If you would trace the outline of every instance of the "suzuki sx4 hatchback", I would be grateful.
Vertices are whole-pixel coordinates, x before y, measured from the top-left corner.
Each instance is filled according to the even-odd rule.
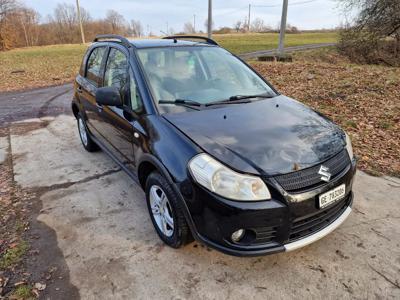
[[[200,37],[177,36],[156,40],[130,40],[114,35],[103,35],[96,38],[85,54],[79,74],[76,78],[72,110],[77,120],[80,137],[84,148],[89,151],[101,149],[114,159],[117,164],[144,189],[150,218],[159,237],[169,246],[177,248],[194,239],[228,254],[243,256],[259,255],[293,250],[311,243],[327,235],[340,225],[350,215],[353,197],[352,186],[356,165],[349,136],[329,119],[297,101],[282,95],[242,60],[220,47],[213,40]]]

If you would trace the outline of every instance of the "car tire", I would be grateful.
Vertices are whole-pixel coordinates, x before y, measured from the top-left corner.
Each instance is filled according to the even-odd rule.
[[[94,152],[99,150],[100,149],[97,144],[93,141],[87,129],[86,123],[84,119],[81,115],[78,115],[77,119],[79,135],[83,146],[88,152]]]
[[[148,210],[154,227],[161,240],[168,245],[174,248],[179,248],[191,241],[191,234],[184,215],[181,201],[176,194],[170,183],[158,172],[152,172],[147,178],[145,191]]]

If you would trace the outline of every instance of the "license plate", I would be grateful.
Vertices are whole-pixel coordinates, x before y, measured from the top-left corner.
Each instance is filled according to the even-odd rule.
[[[343,198],[345,194],[345,184],[343,184],[319,196],[319,208],[323,208]]]

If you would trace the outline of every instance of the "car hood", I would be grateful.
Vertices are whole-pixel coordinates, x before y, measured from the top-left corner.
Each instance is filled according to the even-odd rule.
[[[342,150],[345,144],[342,130],[336,125],[325,117],[296,101],[282,95],[269,99],[261,100],[248,103],[223,105],[218,107],[214,106],[203,110],[164,114],[163,116],[206,152],[237,171],[262,175],[273,175],[285,173],[309,167],[323,161]]]

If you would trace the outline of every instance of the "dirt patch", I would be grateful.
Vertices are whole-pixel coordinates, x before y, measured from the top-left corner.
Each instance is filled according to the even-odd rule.
[[[48,126],[49,122],[47,121],[42,121],[38,120],[38,121],[27,122],[19,123],[14,123],[14,125],[12,127],[11,134],[14,135],[24,135],[30,132],[35,130],[44,128]]]
[[[31,249],[31,256],[26,258],[25,263],[27,272],[29,273],[31,282],[46,284],[46,288],[40,293],[41,299],[79,299],[79,292],[77,288],[70,283],[69,270],[62,252],[58,245],[56,232],[45,224],[37,220],[37,217],[40,213],[42,209],[42,204],[40,200],[41,193],[30,191],[34,196],[31,209],[33,213],[30,216],[29,241]]]
[[[9,154],[6,159],[0,166],[0,293],[0,297],[10,297],[14,296],[22,298],[37,297],[56,299],[76,299],[80,297],[78,291],[69,281],[69,271],[61,251],[57,245],[57,237],[55,231],[36,219],[43,207],[40,201],[41,194],[32,190],[25,190],[19,187],[14,180],[13,169],[13,157]],[[17,131],[21,128],[26,129],[26,123],[18,127]],[[10,130],[3,128],[2,133]],[[10,146],[7,153],[12,153]]]

